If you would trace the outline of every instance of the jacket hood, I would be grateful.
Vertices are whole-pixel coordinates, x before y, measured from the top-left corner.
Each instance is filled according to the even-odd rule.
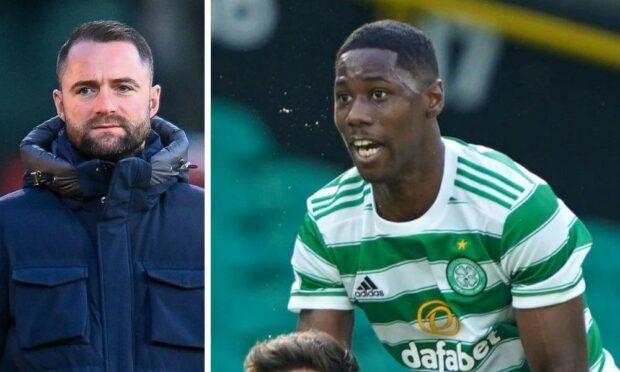
[[[107,182],[98,182],[92,171],[99,168],[98,164],[102,164],[104,169],[107,162],[96,159],[83,159],[71,146],[65,132],[65,122],[56,116],[37,126],[20,143],[20,155],[25,168],[24,187],[45,187],[65,197],[73,199],[81,199],[97,195],[106,195]],[[138,173],[144,184],[142,188],[153,191],[166,189],[172,184],[178,182],[188,182],[188,170],[195,167],[186,160],[189,144],[184,131],[162,118],[155,116],[151,121],[151,131],[141,158],[131,157],[109,164],[113,167],[126,167],[131,163],[139,167]]]

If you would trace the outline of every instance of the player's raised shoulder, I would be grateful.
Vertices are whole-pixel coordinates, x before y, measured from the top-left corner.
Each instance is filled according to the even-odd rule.
[[[546,185],[545,181],[528,170],[503,153],[487,147],[479,145],[470,144],[451,138],[446,138],[445,143],[456,151],[457,169],[456,186],[469,190],[487,198],[508,209],[512,209],[530,194],[540,184]]]
[[[362,179],[357,169],[354,167],[344,172],[324,186],[307,199],[307,207],[310,214],[316,219],[318,219],[341,209],[357,205],[362,203],[365,196],[369,193],[370,185]]]

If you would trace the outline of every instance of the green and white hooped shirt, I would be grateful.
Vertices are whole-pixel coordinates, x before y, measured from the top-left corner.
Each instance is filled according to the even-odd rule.
[[[547,183],[501,153],[482,146],[470,145],[455,139],[443,138],[446,150],[442,183],[436,201],[424,215],[413,221],[397,223],[382,219],[375,211],[371,185],[362,179],[354,167],[325,186],[307,200],[308,211],[297,237],[292,261],[295,277],[288,306],[291,311],[306,309],[327,309],[348,310],[357,305],[365,312],[376,334],[389,353],[404,366],[423,371],[529,371],[517,329],[513,308],[535,308],[564,302],[583,293],[585,288],[581,265],[592,244],[591,236],[585,226],[555,195]],[[587,332],[590,371],[616,371],[613,359],[602,347],[599,330],[586,305],[584,315]]]

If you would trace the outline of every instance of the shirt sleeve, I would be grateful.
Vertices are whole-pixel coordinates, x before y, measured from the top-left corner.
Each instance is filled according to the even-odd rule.
[[[562,201],[557,198],[548,185],[540,184],[510,213],[505,223],[502,244],[501,266],[510,280],[514,308],[536,308],[565,302],[582,294],[585,289],[581,266],[592,245],[592,238],[585,226]]]
[[[350,301],[341,279],[339,271],[333,256],[324,242],[314,219],[307,213],[295,242],[293,256],[291,261],[294,274],[294,281],[292,285],[288,307],[289,311],[298,312],[304,309],[316,309],[349,310],[353,309],[353,305]]]

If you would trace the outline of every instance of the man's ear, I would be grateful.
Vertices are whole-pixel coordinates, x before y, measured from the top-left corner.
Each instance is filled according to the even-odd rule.
[[[65,119],[64,105],[63,100],[62,91],[58,90],[59,89],[54,89],[53,92],[53,99],[56,109],[58,115],[63,121],[67,121]]]
[[[437,80],[427,87],[425,91],[428,98],[428,103],[426,115],[427,118],[430,119],[436,118],[441,112],[444,106],[444,98],[443,83],[441,79],[437,79]]]
[[[149,114],[151,118],[157,114],[159,107],[161,88],[159,85],[155,85],[150,88],[149,97]]]

